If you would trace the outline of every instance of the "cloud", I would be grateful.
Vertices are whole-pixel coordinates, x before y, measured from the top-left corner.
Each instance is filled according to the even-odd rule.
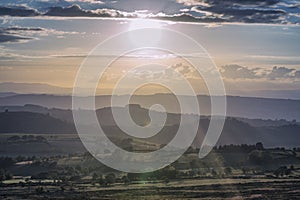
[[[296,70],[295,69],[291,69],[284,67],[280,67],[274,66],[276,67],[273,67],[272,71],[265,76],[270,79],[287,78],[293,78],[293,75],[290,73]],[[298,72],[300,71],[295,71]]]
[[[295,7],[295,6],[292,2],[283,4],[281,0],[221,0],[178,0],[176,1],[190,7],[190,13],[194,12],[193,16],[195,16],[195,12],[201,16],[201,14],[207,17],[212,16],[217,16],[227,22],[232,22],[255,23],[276,23],[280,24],[293,23],[298,23],[290,19],[293,12],[299,13],[299,8]]]
[[[22,6],[15,6],[13,7],[0,7],[0,16],[10,16],[27,17],[35,16],[39,15],[39,14],[36,10],[32,9]]]
[[[80,16],[93,17],[98,16],[90,11],[86,11],[80,8],[80,6],[76,5],[72,5],[74,6],[66,7],[67,8],[59,7],[50,7],[49,10],[43,15],[52,16],[68,16],[73,17]]]
[[[0,43],[13,42],[25,42],[31,40],[39,38],[37,37],[52,35],[57,35],[57,37],[66,35],[75,34],[83,34],[86,32],[81,33],[77,32],[71,32],[61,31],[53,29],[47,29],[39,27],[26,27],[12,26],[14,27],[1,28],[0,26]]]
[[[246,55],[245,58],[250,61],[252,62],[253,61],[261,64],[276,65],[299,65],[300,63],[300,58],[299,56],[289,55],[282,56],[276,55],[264,55],[260,54],[262,55]]]
[[[28,40],[30,40],[33,38],[28,38],[20,36],[6,34],[0,33],[0,43],[13,42],[20,42]]]
[[[66,0],[66,2],[79,3],[84,3],[99,4],[103,4],[105,3],[100,0]]]
[[[249,69],[245,67],[237,65],[224,65],[226,66],[222,66],[221,73],[223,77],[233,79],[253,79],[257,78],[256,71],[255,69]]]
[[[215,23],[226,22],[226,20],[215,16],[199,17],[194,17],[193,15],[186,13],[182,13],[184,14],[173,15],[157,16],[153,16],[153,18],[163,20],[173,21],[180,22],[185,22],[202,23]]]
[[[234,4],[241,5],[261,5],[272,5],[276,4],[280,2],[280,0],[221,0],[223,1],[217,0],[177,0],[177,2],[182,3],[186,5],[207,5],[205,6],[214,5],[223,5],[230,6]]]
[[[60,7],[51,7],[44,15],[50,16],[54,16],[73,17],[104,17],[123,18],[133,17],[137,17],[139,16],[135,13],[124,12],[113,9],[105,9],[107,8],[92,10],[87,10],[83,9],[78,5],[76,4],[69,7],[64,8]]]
[[[199,76],[193,66],[182,64],[184,63],[176,63],[178,64],[171,65],[165,68],[161,68],[153,67],[150,69],[146,67],[137,68],[131,71],[130,73],[130,77],[138,79],[155,81],[158,80],[171,81],[182,80],[182,76],[183,77],[187,79],[199,79]]]
[[[300,71],[296,71],[294,74],[295,78],[300,79]]]
[[[27,37],[12,33],[9,31],[5,29],[1,28],[0,29],[0,43],[15,42],[22,42],[27,41],[32,39],[34,38]]]
[[[194,0],[177,0],[178,3],[181,3],[187,6],[193,6],[197,5],[207,6],[211,5],[209,4],[204,1]]]
[[[262,79],[271,80],[284,79],[294,81],[292,80],[299,79],[300,77],[300,70],[292,69],[294,68],[280,67],[275,66],[270,70],[268,70],[264,68],[248,68],[243,66],[237,65],[224,65],[226,66],[222,66],[220,71],[222,76],[227,79]]]
[[[4,29],[7,31],[35,31],[35,32],[39,31],[43,31],[45,29],[38,27],[19,27],[15,26],[17,27],[11,27]]]
[[[224,8],[215,7],[199,8],[198,6],[199,12],[203,12],[210,13],[206,15],[209,16],[213,16],[217,14],[218,16],[222,16],[221,18],[228,22],[237,22],[258,23],[282,23],[284,22],[281,17],[285,15],[286,13],[285,11],[272,9],[267,10],[251,8],[242,8],[244,9],[236,8],[230,8],[222,9]]]
[[[82,5],[87,9],[83,9],[81,6],[82,3],[103,4],[103,2],[94,0],[95,1],[89,0],[85,1],[83,0],[79,1],[79,0],[69,0],[65,2],[71,2],[75,4],[69,4],[69,3],[57,6],[49,4],[49,7],[41,9],[41,8],[34,9],[28,6],[9,6],[5,7],[5,6],[0,7],[0,16],[18,16],[23,17],[42,16],[46,16],[69,17],[115,17],[119,18],[138,17],[137,12],[127,12],[115,9],[103,8],[99,8],[99,6],[93,7],[89,10],[89,6],[85,6],[87,4]]]
[[[219,23],[223,22],[232,23],[260,23],[283,24],[299,24],[300,18],[300,11],[299,2],[296,0],[284,1],[286,0],[167,0],[163,1],[155,0],[121,0],[111,1],[105,0],[101,1],[95,0],[66,0],[52,1],[38,0],[25,2],[21,0],[17,0],[13,2],[5,0],[0,3],[0,15],[21,16],[35,16],[39,15],[71,17],[97,17],[120,18],[143,17],[174,21],[199,23]],[[143,10],[143,14],[138,12]]]
[[[93,17],[96,15],[89,11],[86,11],[80,8],[80,6],[76,5],[75,5],[68,7],[64,8],[60,7],[53,7],[49,8],[49,10],[43,15],[54,16],[66,16],[73,17],[80,16]]]

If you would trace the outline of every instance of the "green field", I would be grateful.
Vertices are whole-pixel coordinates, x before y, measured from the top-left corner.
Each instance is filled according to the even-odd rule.
[[[288,200],[300,198],[300,180],[290,179],[246,179],[204,179],[202,180],[186,180],[174,181],[167,183],[148,183],[132,184],[128,185],[120,184],[113,185],[109,187],[102,187],[98,185],[93,185],[89,183],[74,184],[62,187],[49,182],[33,183],[23,186],[11,183],[5,186],[0,188],[0,195],[1,199],[87,199],[169,199],[288,199]]]

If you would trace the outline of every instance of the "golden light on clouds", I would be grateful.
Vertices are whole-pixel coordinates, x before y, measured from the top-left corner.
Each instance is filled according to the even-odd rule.
[[[128,80],[126,85],[119,86],[124,88],[130,88],[135,87],[134,83],[136,79],[140,79],[147,80],[154,83],[158,80],[162,80],[167,81],[176,87],[182,87],[179,76],[181,76],[188,80],[193,88],[197,93],[207,93],[207,89],[206,85],[201,77],[191,65],[184,59],[180,57],[172,56],[168,56],[167,52],[157,51],[146,51],[146,52],[133,54],[121,57],[114,61],[106,70],[103,76],[99,79],[97,93],[113,94],[113,89],[121,78],[127,76]],[[156,84],[148,84],[147,87],[140,88],[136,91],[140,94],[170,93],[170,91],[165,88],[160,86]],[[151,52],[153,54],[148,54]]]

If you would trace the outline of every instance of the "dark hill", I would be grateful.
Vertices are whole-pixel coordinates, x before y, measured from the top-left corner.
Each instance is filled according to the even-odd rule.
[[[30,105],[23,107],[7,107],[8,112],[0,112],[0,133],[51,133],[55,134],[70,133],[76,133],[74,125],[72,122],[72,113],[70,110],[50,109],[32,105]],[[250,120],[242,120],[231,117],[227,117],[221,136],[218,141],[218,145],[231,144],[253,144],[257,142],[263,142],[266,147],[276,147],[280,146],[289,147],[295,147],[300,145],[300,126],[296,123],[289,122],[282,125],[281,121],[272,121],[271,124],[276,126],[254,126],[245,122]],[[105,133],[113,140],[113,138],[122,139],[131,138],[126,134],[116,125],[112,115],[111,108],[103,108],[98,110],[97,111],[98,119]],[[180,114],[169,114],[168,112],[165,127],[158,133],[155,136],[145,139],[145,142],[151,142],[161,144],[166,144],[172,139],[177,132],[180,121]],[[149,120],[148,110],[137,105],[133,105],[131,108],[133,119],[136,123],[142,125]],[[201,144],[209,124],[209,117],[201,117],[198,134],[194,142],[194,146],[199,147]],[[183,117],[187,117],[193,120],[197,115],[183,115]],[[88,120],[82,124],[85,125],[90,125]],[[21,111],[10,111],[13,110],[18,110],[19,109],[24,109]],[[157,112],[154,116],[158,116],[161,114]],[[119,107],[115,109],[123,109],[125,108]],[[32,110],[32,112],[25,112],[28,110]],[[189,126],[189,124],[185,124],[182,126]],[[281,122],[277,125],[276,122]]]
[[[295,120],[299,122],[300,120],[300,100],[278,99],[257,98],[249,97],[243,97],[227,96],[227,116],[243,118],[258,119],[270,119],[274,120],[279,119],[284,119],[290,121]],[[27,94],[20,94],[18,95],[0,97],[0,106],[23,106],[27,104],[33,104],[48,108],[71,109],[72,101],[71,96]],[[150,107],[159,100],[162,105],[166,106],[166,110],[171,113],[179,113],[178,109],[173,103],[173,96],[166,94],[158,94],[154,95],[136,95],[130,103],[135,104],[140,104],[144,108],[148,108]],[[198,99],[202,115],[211,115],[210,108],[210,100],[209,96],[199,95]],[[112,106],[111,105],[111,98],[108,95],[96,96],[95,100],[96,108],[98,109]],[[79,100],[85,101],[92,97],[83,97]],[[184,96],[187,101],[189,101],[190,97]],[[187,113],[194,113],[193,108]],[[119,96],[120,100],[126,96]]]
[[[46,114],[42,114],[29,112],[3,112],[1,113],[0,114],[0,131],[3,133],[75,133],[75,129],[74,125],[52,117]]]

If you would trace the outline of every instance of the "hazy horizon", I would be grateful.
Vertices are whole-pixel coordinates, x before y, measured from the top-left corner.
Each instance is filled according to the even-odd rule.
[[[186,52],[185,57],[193,57],[210,56],[221,74],[227,94],[239,96],[255,96],[262,97],[299,99],[298,90],[300,90],[300,47],[298,40],[300,35],[299,16],[299,7],[296,1],[289,1],[264,3],[252,2],[237,2],[235,8],[230,8],[230,3],[218,4],[213,0],[205,2],[184,0],[159,2],[155,0],[150,3],[145,0],[139,3],[133,0],[126,0],[134,4],[134,9],[123,2],[113,3],[106,1],[72,1],[68,0],[56,1],[32,1],[25,3],[21,0],[12,2],[5,0],[0,3],[1,26],[0,33],[1,37],[0,44],[0,83],[10,82],[47,84],[63,88],[73,88],[77,71],[84,60],[95,46],[110,37],[123,32],[146,28],[168,29],[181,32],[192,38],[207,50],[208,55],[200,55],[182,44],[173,43],[174,48],[181,47]],[[192,85],[197,94],[206,94],[206,86],[201,77],[185,60],[169,52],[158,50],[153,51],[143,50],[124,55],[113,62],[103,77],[99,87],[101,93],[110,93],[117,79],[121,77],[130,70],[130,66],[145,63],[158,63],[168,67],[164,68],[146,67],[133,70],[128,75],[130,81],[121,87],[127,88],[132,87],[134,80],[142,78],[153,81],[167,79],[171,85],[178,87],[181,92],[185,92],[178,81],[178,77],[174,71],[183,75]],[[118,43],[114,48],[109,48],[102,54],[92,58],[101,65],[101,59],[118,55]],[[26,10],[29,14],[18,17],[13,12],[17,8]],[[162,43],[161,39],[165,35],[149,36],[155,43]],[[161,89],[152,86],[142,91],[147,94]],[[134,35],[127,41],[129,45],[134,43],[133,38],[140,38]],[[87,82],[96,80],[91,76]],[[26,91],[20,89],[20,93],[31,93]],[[249,12],[242,12],[246,7]],[[150,7],[145,9],[145,4]],[[5,92],[1,87],[0,92]],[[88,85],[82,87],[88,89]]]

